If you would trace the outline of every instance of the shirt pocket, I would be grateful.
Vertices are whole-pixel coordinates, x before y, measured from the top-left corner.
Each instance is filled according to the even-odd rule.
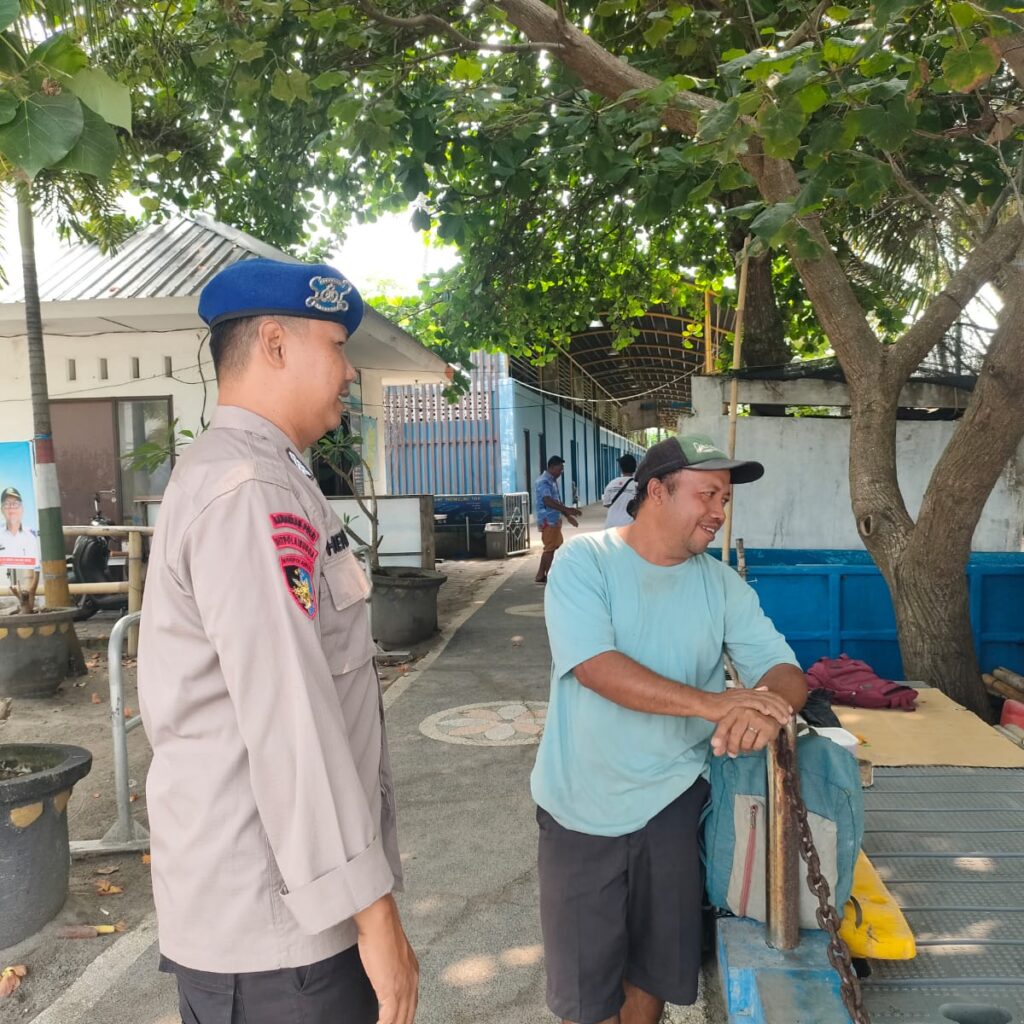
[[[370,591],[370,586],[363,569],[349,549],[323,562],[320,601],[321,641],[332,675],[338,676],[361,666],[371,659],[375,651],[370,629],[369,616],[365,603]]]

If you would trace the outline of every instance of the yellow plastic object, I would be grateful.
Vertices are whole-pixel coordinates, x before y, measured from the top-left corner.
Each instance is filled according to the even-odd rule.
[[[840,935],[850,949],[851,956],[890,960],[910,960],[916,956],[916,944],[910,928],[899,906],[862,850],[855,864],[851,898],[844,907]],[[860,908],[860,925],[857,924],[858,914],[855,899]]]

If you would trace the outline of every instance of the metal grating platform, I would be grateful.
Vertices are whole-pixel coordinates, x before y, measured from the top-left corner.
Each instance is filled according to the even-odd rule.
[[[940,768],[875,768],[875,786],[865,792],[866,826],[864,848],[905,912],[918,941],[918,957],[906,962],[871,961],[872,975],[863,982],[865,1002],[875,1024],[946,1024],[950,1021],[1005,1021],[1009,1024],[1024,1024],[1024,770]]]

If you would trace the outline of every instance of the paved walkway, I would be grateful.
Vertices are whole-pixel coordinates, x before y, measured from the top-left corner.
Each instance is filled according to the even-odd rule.
[[[399,904],[422,969],[420,1024],[531,1024],[552,1019],[544,1007],[544,969],[538,915],[535,861],[536,827],[528,783],[547,700],[549,656],[543,618],[543,588],[532,581],[539,555],[526,556],[509,575],[494,577],[442,650],[393,684],[384,696],[394,769],[407,886]],[[172,980],[156,975],[156,949],[152,931],[140,926],[110,947],[57,1004],[35,1020],[35,1024],[170,1024],[177,1021]],[[670,1018],[679,1022],[715,1021],[700,1006]],[[583,522],[591,529],[604,522],[600,509],[591,507]]]

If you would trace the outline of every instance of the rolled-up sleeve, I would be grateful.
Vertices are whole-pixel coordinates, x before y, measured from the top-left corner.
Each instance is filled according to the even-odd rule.
[[[283,900],[304,932],[314,934],[347,919],[393,889],[394,879],[353,753],[333,679],[320,642],[318,626],[321,559],[300,542],[317,533],[296,496],[287,487],[249,479],[208,505],[189,528],[182,548],[181,571],[189,576],[203,625],[216,652],[248,757],[250,781],[258,813],[286,887]]]

